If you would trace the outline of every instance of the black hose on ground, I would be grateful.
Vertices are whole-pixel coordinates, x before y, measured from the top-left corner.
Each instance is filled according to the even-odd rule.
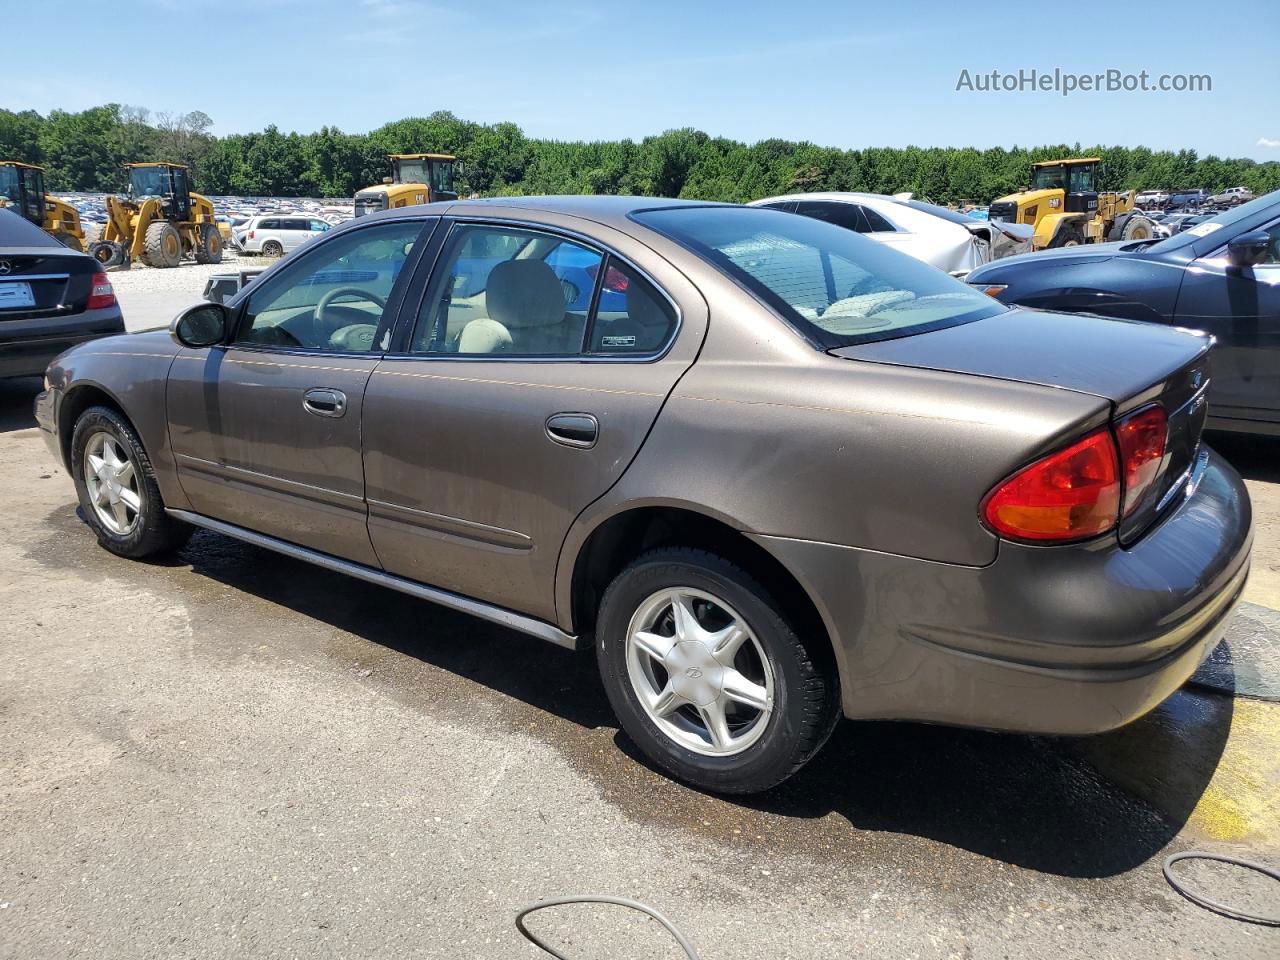
[[[1171,855],[1163,861],[1162,870],[1165,878],[1172,888],[1190,901],[1207,909],[1229,918],[1262,925],[1280,926],[1280,916],[1254,915],[1227,904],[1215,901],[1191,889],[1175,876],[1171,868],[1176,863],[1183,860],[1210,860],[1253,870],[1280,882],[1280,872],[1264,864],[1237,857],[1199,851],[1186,851]]]
[[[615,905],[645,913],[663,926],[675,939],[689,960],[700,960],[691,943],[673,923],[654,908],[633,899],[602,895],[569,895],[564,897],[544,898],[520,908],[515,915],[515,924],[519,932],[531,943],[558,960],[570,960],[565,955],[557,951],[528,930],[524,923],[525,917],[536,911],[552,907],[574,904],[600,904]]]

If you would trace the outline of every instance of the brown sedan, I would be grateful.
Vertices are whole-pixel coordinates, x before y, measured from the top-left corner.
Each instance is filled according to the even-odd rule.
[[[645,753],[676,776],[709,789],[750,792],[776,785],[816,753],[839,717],[915,719],[1012,730],[1082,733],[1118,726],[1148,711],[1177,688],[1215,644],[1246,579],[1252,532],[1249,500],[1236,473],[1202,444],[1210,339],[1169,328],[1008,308],[920,262],[827,223],[763,209],[629,198],[575,197],[433,204],[362,217],[285,259],[228,302],[191,307],[165,332],[116,337],[74,348],[51,365],[36,411],[51,448],[73,475],[86,519],[106,549],[131,558],[178,547],[197,525],[483,617],[569,647],[594,646],[605,686],[623,727]]]

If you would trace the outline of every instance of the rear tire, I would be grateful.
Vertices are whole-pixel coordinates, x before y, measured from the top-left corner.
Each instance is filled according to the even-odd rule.
[[[72,435],[70,457],[72,475],[84,518],[104,548],[120,556],[137,559],[173,550],[183,545],[192,534],[194,528],[166,514],[151,463],[132,425],[118,412],[110,407],[94,406],[84,411],[77,420]],[[106,463],[108,468],[94,467],[95,463]]]
[[[201,241],[195,253],[196,262],[202,264],[217,264],[222,262],[223,256],[223,246],[221,236],[216,226],[211,224],[204,224],[201,228]]]
[[[177,267],[181,261],[182,247],[181,237],[176,227],[168,221],[155,221],[147,226],[141,258],[145,265],[156,268],[168,268]]]
[[[263,245],[261,249],[261,254],[266,257],[278,258],[283,256],[283,247],[278,241],[272,240],[268,240]]]
[[[838,684],[821,636],[800,638],[782,608],[759,582],[731,561],[710,552],[688,548],[668,548],[647,552],[622,571],[607,588],[599,609],[596,642],[598,663],[606,692],[623,729],[648,758],[675,778],[709,791],[746,794],[767,790],[789,777],[815,755],[831,733],[839,715]],[[724,637],[740,637],[731,648]]]
[[[84,248],[86,251],[94,244],[102,241],[105,231],[105,224],[99,223],[89,223],[84,225],[83,229],[84,237]]]
[[[73,235],[68,233],[60,233],[55,236],[61,243],[69,248],[78,252],[83,252],[81,240]]]

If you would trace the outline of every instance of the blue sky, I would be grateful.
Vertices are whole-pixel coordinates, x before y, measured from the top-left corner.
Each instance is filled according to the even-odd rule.
[[[33,4],[12,0],[5,15],[7,37],[43,36],[59,22],[80,24],[80,57],[52,68],[46,44],[7,44],[0,66],[0,106],[10,109],[77,109],[112,101],[172,112],[204,110],[220,134],[256,130],[272,122],[284,130],[310,131],[328,123],[358,133],[399,118],[445,108],[469,120],[517,122],[529,135],[565,139],[635,138],[684,125],[750,142],[772,136],[844,147],[927,145],[1003,146],[1071,142],[1194,148],[1203,153],[1280,160],[1280,2],[1256,0],[1231,5],[1200,2],[920,2],[652,0],[624,4],[578,0],[220,0],[68,0]],[[1210,74],[1212,92],[982,93],[955,90],[961,73],[1045,71]],[[207,58],[193,57],[181,34],[208,48]],[[114,61],[107,48],[115,42],[125,54]]]

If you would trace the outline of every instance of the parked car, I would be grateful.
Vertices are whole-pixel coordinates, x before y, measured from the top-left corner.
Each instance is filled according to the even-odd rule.
[[[672,200],[592,196],[430,204],[363,216],[279,262],[225,304],[196,304],[164,330],[80,346],[51,364],[36,415],[51,451],[72,475],[86,521],[104,548],[128,558],[175,548],[198,526],[448,606],[567,647],[594,648],[607,694],[629,738],[657,765],[701,789],[761,791],[788,777],[819,750],[838,717],[908,719],[1012,730],[1083,734],[1121,725],[1148,711],[1178,688],[1216,644],[1248,574],[1252,509],[1240,477],[1200,441],[1209,337],[1163,327],[1011,308],[898,251],[828,222],[761,208]],[[573,306],[560,280],[589,257],[597,284],[625,288],[617,309]],[[454,292],[477,250],[499,258],[480,287]]]
[[[1234,206],[1255,199],[1252,191],[1242,186],[1228,188],[1221,193],[1208,197],[1207,203],[1217,206]]]
[[[1158,190],[1150,190],[1137,193],[1135,200],[1135,205],[1145,208],[1158,209],[1164,206],[1169,200],[1169,196],[1166,192]]]
[[[1182,211],[1196,209],[1205,203],[1208,197],[1205,190],[1190,190],[1176,191],[1170,195],[1166,207],[1170,211]]]
[[[1279,190],[1208,219],[1164,241],[1098,245],[1063,254],[1045,252],[976,270],[968,279],[1006,303],[1045,309],[1083,312],[1204,330],[1216,339],[1209,392],[1209,421],[1212,428],[1280,435],[1280,194]]]
[[[77,343],[124,332],[123,318],[108,276],[91,256],[72,250],[12,210],[0,208],[0,378],[40,375],[54,357]]]
[[[909,194],[894,196],[846,192],[824,192],[773,197],[754,201],[750,205],[782,210],[825,221],[868,236],[949,273],[964,274],[974,267],[998,258],[1031,251],[1033,230],[1027,226],[978,219],[912,198]]]
[[[294,215],[273,214],[254,217],[241,227],[236,235],[238,239],[237,248],[241,253],[260,254],[269,257],[279,257],[290,252],[311,238],[331,229],[330,225],[319,218]]]

